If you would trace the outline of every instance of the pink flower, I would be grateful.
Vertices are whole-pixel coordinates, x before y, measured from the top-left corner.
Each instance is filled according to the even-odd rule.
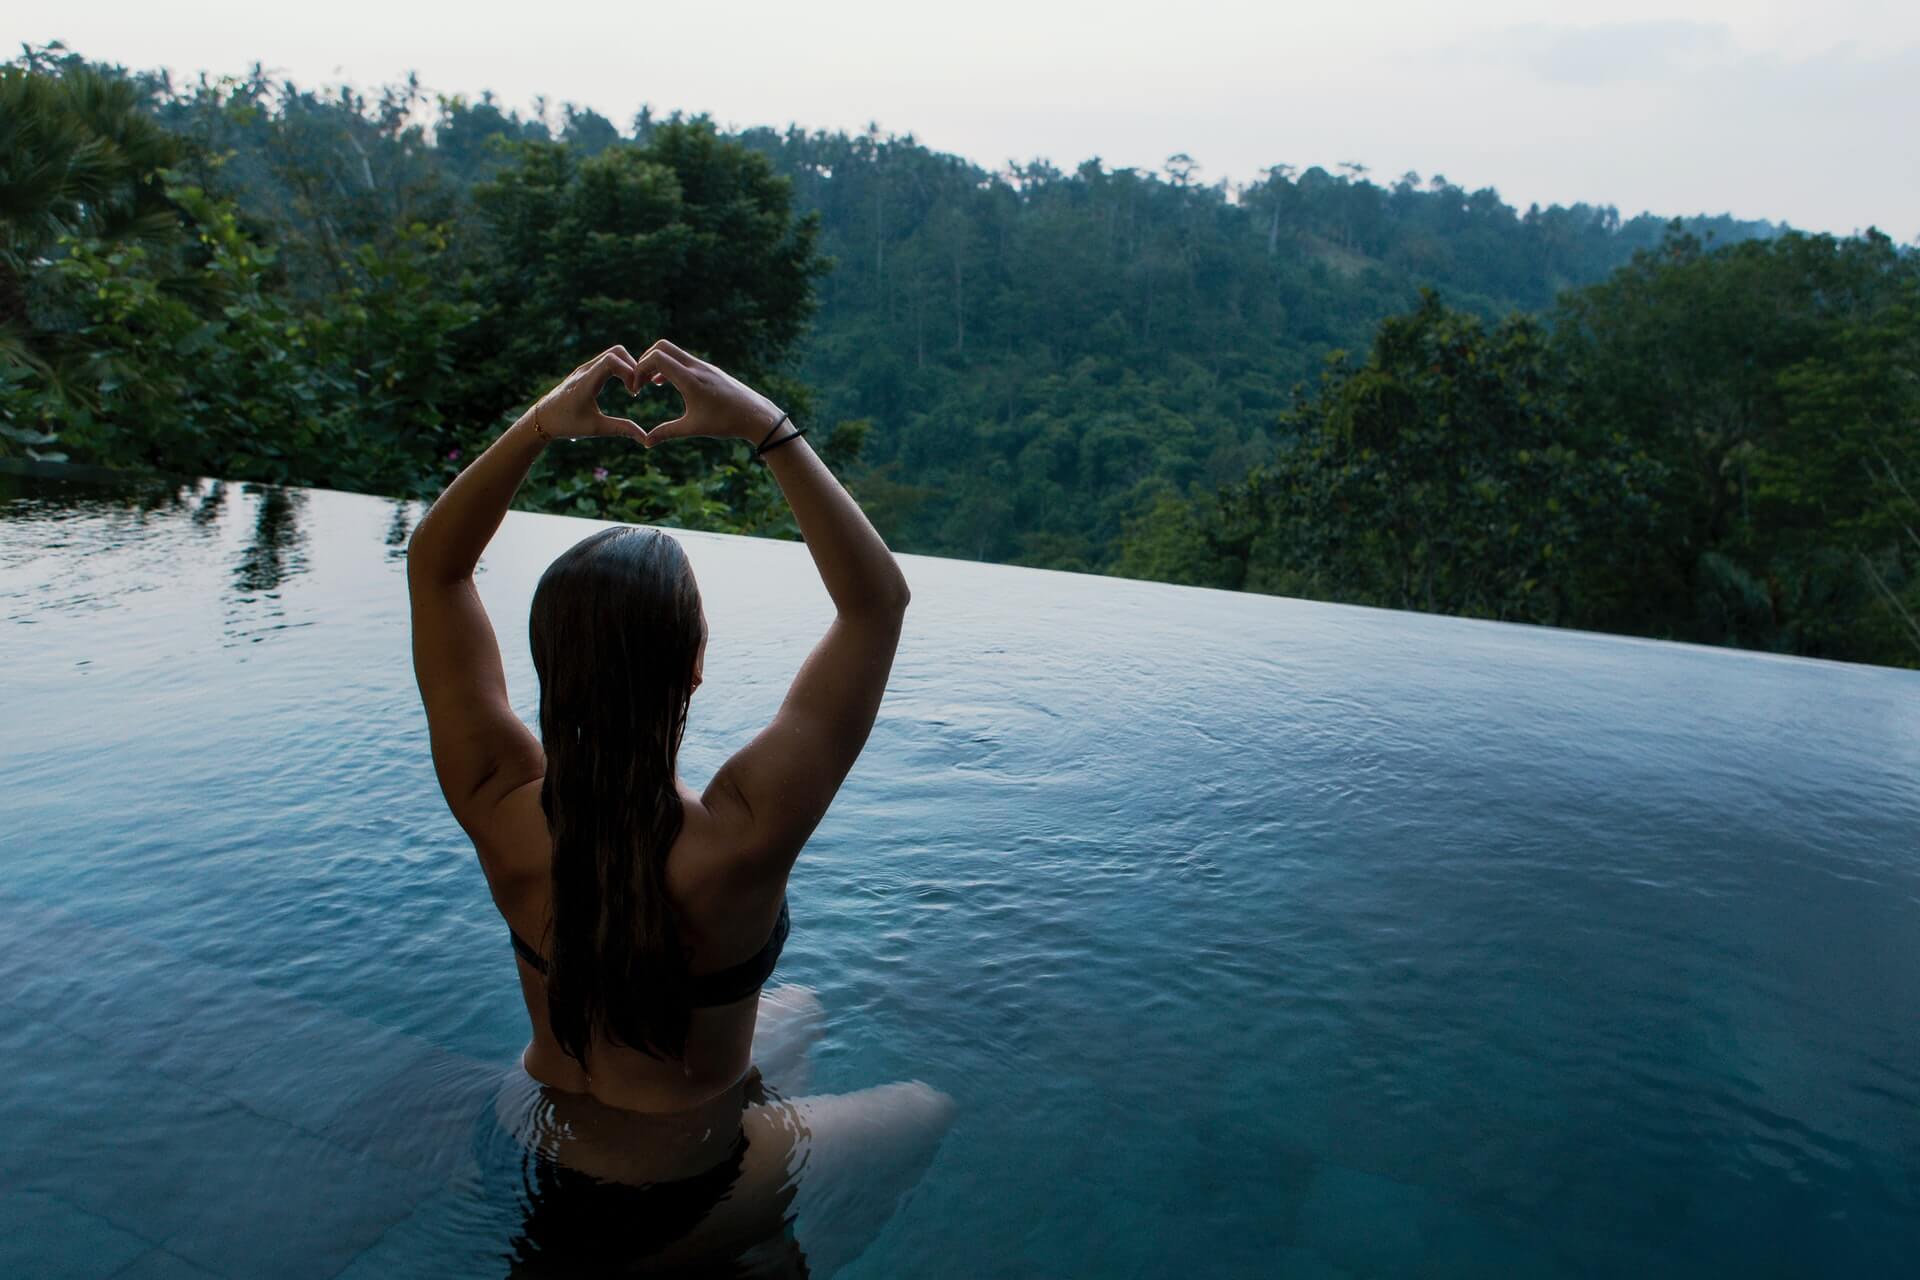
[[[604,481],[608,478],[609,474],[608,470],[603,467],[596,467],[592,473],[595,481]]]
[[[450,450],[447,454],[447,460],[451,462],[457,462],[462,455],[461,450],[457,447]]]

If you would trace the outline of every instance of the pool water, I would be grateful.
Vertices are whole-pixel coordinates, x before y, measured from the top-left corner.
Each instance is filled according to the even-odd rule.
[[[778,977],[815,988],[827,1012],[811,1087],[829,1093],[918,1078],[953,1095],[957,1116],[924,1175],[844,1276],[1474,1276],[1907,1275],[1920,1251],[1920,673],[905,556],[914,601],[874,737],[792,878],[793,931]],[[434,782],[409,662],[403,543],[420,508],[367,497],[214,483],[102,486],[0,475],[0,1000],[0,1275],[506,1275],[510,1229],[478,1173],[498,1139],[492,1099],[527,1036],[505,929]],[[831,610],[802,545],[685,533],[712,629],[683,759],[695,784],[765,722]],[[525,612],[539,571],[594,523],[514,513],[479,575],[521,715],[534,711]]]

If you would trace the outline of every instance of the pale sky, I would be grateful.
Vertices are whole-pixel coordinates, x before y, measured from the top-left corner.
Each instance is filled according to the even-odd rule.
[[[340,0],[294,6],[269,0],[160,4],[147,0],[12,0],[0,24],[8,44],[61,40],[88,57],[135,67],[239,74],[255,61],[306,86],[342,81],[367,89],[416,71],[432,91],[473,95],[487,88],[524,110],[536,96],[593,107],[625,129],[639,106],[710,113],[722,125],[863,129],[869,121],[992,168],[1043,157],[1066,171],[1097,154],[1109,166],[1155,167],[1182,150],[1201,164],[1200,181],[1254,179],[1266,165],[1365,163],[1379,180],[1412,170],[1470,187],[1495,186],[1509,203],[1614,203],[1624,215],[1734,212],[1842,234],[1875,224],[1904,243],[1920,239],[1920,9],[1913,0],[1618,0],[1606,6],[1491,0],[1319,0],[1315,3],[1103,0],[983,0],[937,5],[901,0],[681,0],[673,4],[563,0],[429,4]]]

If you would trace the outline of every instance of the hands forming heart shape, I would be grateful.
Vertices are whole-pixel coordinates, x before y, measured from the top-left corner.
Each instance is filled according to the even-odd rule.
[[[541,432],[555,439],[613,435],[634,439],[649,448],[664,440],[698,436],[759,440],[783,415],[770,400],[721,369],[661,339],[636,359],[622,346],[615,346],[580,366],[532,407],[530,415]],[[617,379],[636,397],[646,385],[670,385],[683,399],[683,415],[646,429],[629,419],[601,413],[596,399],[608,381]]]

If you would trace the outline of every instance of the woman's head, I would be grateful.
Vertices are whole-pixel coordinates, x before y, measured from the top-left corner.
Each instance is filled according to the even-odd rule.
[[[550,753],[555,744],[554,731],[571,725],[578,740],[602,731],[608,746],[639,734],[651,738],[665,730],[670,740],[669,754],[677,754],[687,700],[700,680],[707,632],[699,591],[684,551],[678,541],[660,530],[615,526],[581,540],[556,559],[541,578],[534,595],[529,626],[532,653],[541,688],[541,731]]]
[[[675,539],[657,530],[615,527],[583,539],[554,560],[535,590],[530,619],[531,648],[540,684],[540,730],[548,763],[541,798],[553,840],[551,964],[548,977],[549,1019],[562,1048],[584,1063],[595,1036],[676,1058],[682,1054],[689,1011],[685,958],[675,914],[665,892],[665,863],[683,821],[675,774],[690,696],[702,677],[706,627],[699,592],[684,551]]]

